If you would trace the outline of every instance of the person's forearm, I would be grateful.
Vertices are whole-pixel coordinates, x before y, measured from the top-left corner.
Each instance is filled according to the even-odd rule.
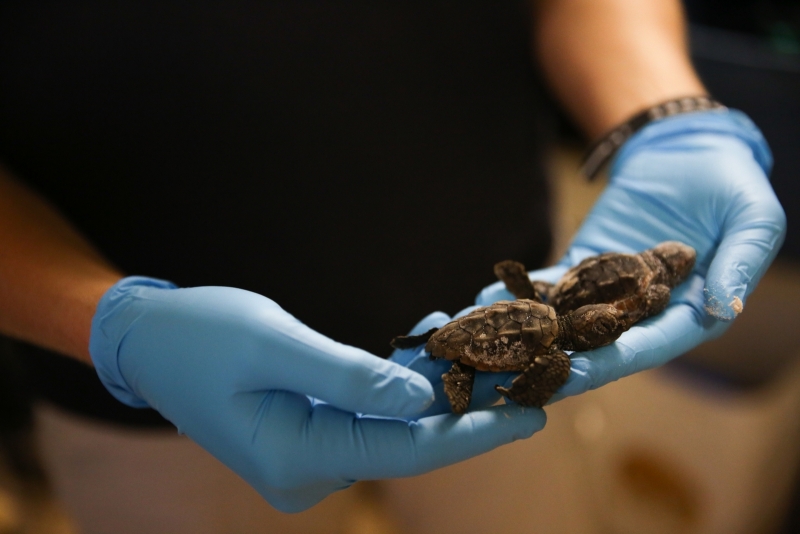
[[[663,101],[682,96],[705,95],[706,91],[694,71],[688,54],[683,13],[679,0],[540,0],[534,3],[534,17],[533,48],[552,89],[574,119],[590,138],[596,138],[639,111]]]
[[[11,178],[4,169],[0,168],[0,333],[45,347],[90,363],[88,346],[91,323],[97,303],[106,290],[123,276],[110,265],[48,204],[32,192]]]

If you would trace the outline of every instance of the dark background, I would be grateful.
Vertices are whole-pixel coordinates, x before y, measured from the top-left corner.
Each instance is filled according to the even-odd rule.
[[[693,60],[701,77],[713,95],[727,105],[745,111],[762,130],[773,152],[775,162],[771,182],[787,214],[787,236],[779,257],[792,261],[800,260],[800,3],[795,0],[685,0],[691,24],[691,40]],[[798,479],[789,512],[781,532],[788,534],[800,533],[800,479]]]
[[[786,212],[788,222],[787,237],[781,252],[782,257],[800,261],[800,3],[796,0],[687,0],[686,5],[691,24],[690,34],[693,60],[700,75],[712,94],[726,105],[746,112],[762,130],[772,150],[775,162],[771,182]]]

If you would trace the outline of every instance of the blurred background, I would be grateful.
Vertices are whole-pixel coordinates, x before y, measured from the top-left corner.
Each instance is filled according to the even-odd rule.
[[[723,338],[705,345],[664,368],[640,374],[548,408],[549,425],[534,438],[425,476],[377,483],[359,483],[307,512],[290,516],[274,512],[250,488],[193,443],[169,430],[140,430],[104,425],[47,404],[30,405],[12,367],[0,377],[0,534],[92,533],[216,533],[241,532],[400,533],[496,532],[579,533],[800,533],[800,335],[798,329],[800,302],[800,3],[790,0],[687,0],[693,58],[701,76],[715,98],[750,115],[764,132],[776,157],[772,183],[788,215],[789,234],[778,259],[749,301],[746,311]],[[555,200],[553,259],[558,258],[604,184],[587,184],[576,172],[584,146],[564,119],[550,157],[550,177]]]

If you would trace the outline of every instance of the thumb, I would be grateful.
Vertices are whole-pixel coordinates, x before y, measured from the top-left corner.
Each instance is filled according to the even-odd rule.
[[[282,389],[314,397],[345,411],[392,417],[405,417],[413,415],[427,408],[433,400],[434,394],[433,387],[425,377],[402,366],[378,357],[358,348],[336,342],[306,326],[290,315],[286,314],[277,326],[273,321],[268,350],[281,357],[275,358],[264,358],[261,376],[276,389]]]
[[[782,208],[770,189],[752,193],[739,200],[723,228],[723,238],[711,263],[706,277],[705,298],[705,306],[708,313],[718,319],[730,321],[741,311],[746,299],[777,254],[785,235],[786,219]]]

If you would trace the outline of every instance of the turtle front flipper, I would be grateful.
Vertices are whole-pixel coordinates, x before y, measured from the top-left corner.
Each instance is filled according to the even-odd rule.
[[[475,376],[475,368],[459,362],[455,361],[449,371],[442,375],[444,385],[444,389],[454,413],[458,414],[462,414],[466,412],[470,404]]]
[[[528,299],[543,302],[542,297],[537,291],[529,278],[526,270],[523,264],[512,260],[506,260],[495,264],[494,269],[495,275],[503,282],[510,293],[517,299]]]
[[[410,349],[425,344],[435,332],[439,330],[439,328],[433,328],[422,334],[409,336],[397,336],[391,340],[390,345],[396,349]]]
[[[533,286],[535,291],[539,297],[540,301],[544,303],[548,303],[555,284],[548,282],[539,280],[535,280],[531,282]]]
[[[625,323],[627,329],[642,320],[660,313],[666,308],[670,300],[670,291],[669,287],[663,284],[655,284],[648,287],[643,296],[637,295],[616,301],[612,304],[622,313],[620,320]]]
[[[545,405],[558,389],[567,380],[570,370],[570,359],[566,353],[558,349],[553,348],[548,354],[535,357],[534,361],[517,377],[513,380],[511,388],[506,388],[499,386],[494,386],[497,391],[515,402],[523,406],[541,407]]]
[[[647,288],[645,295],[646,309],[644,317],[648,317],[656,315],[666,309],[670,299],[670,289],[667,285],[661,284],[654,284]]]

